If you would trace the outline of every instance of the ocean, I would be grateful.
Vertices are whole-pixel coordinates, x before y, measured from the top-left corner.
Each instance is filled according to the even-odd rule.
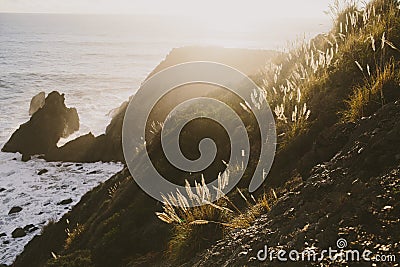
[[[197,45],[265,49],[285,49],[287,42],[304,35],[309,38],[330,28],[330,19],[286,19],[281,22],[272,22],[262,18],[254,25],[238,24],[242,27],[220,27],[212,22],[196,21],[189,17],[114,15],[18,14],[10,14],[0,13],[0,147],[20,125],[29,119],[28,111],[31,98],[41,91],[48,93],[55,90],[65,94],[67,107],[77,107],[81,125],[80,130],[68,139],[90,132],[96,135],[103,133],[110,120],[109,112],[117,107],[138,89],[145,78],[165,57],[172,48]],[[57,220],[77,203],[83,194],[108,178],[122,168],[122,164],[110,163],[76,164],[66,163],[52,163],[36,158],[26,163],[21,162],[21,155],[0,152],[0,264],[10,264],[34,235],[40,234],[40,229],[51,220]],[[21,238],[14,239],[10,235],[15,228],[24,226],[32,224],[38,229]],[[22,207],[22,212],[8,215],[9,210],[15,206]],[[73,199],[69,205],[57,205],[62,199]],[[49,171],[41,176],[37,174],[42,168]],[[68,140],[61,140],[60,144],[64,143]],[[276,25],[282,25],[278,30]]]

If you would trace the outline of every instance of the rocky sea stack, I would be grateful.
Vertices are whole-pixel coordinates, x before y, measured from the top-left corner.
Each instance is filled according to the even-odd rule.
[[[14,133],[2,149],[3,152],[18,152],[22,154],[22,160],[27,161],[34,155],[39,155],[48,161],[79,162],[95,162],[100,161],[107,162],[114,161],[123,162],[121,139],[123,115],[127,104],[123,103],[106,129],[105,133],[96,137],[91,133],[86,134],[75,139],[67,143],[61,147],[57,146],[58,141],[79,130],[79,118],[76,108],[67,108],[65,105],[65,96],[54,90],[48,95],[43,104],[38,98],[42,93],[33,97],[30,110],[33,114],[29,121],[21,125]],[[39,175],[45,173],[40,171]]]
[[[14,133],[2,149],[3,152],[18,152],[24,155],[29,156],[33,155],[46,154],[57,148],[57,142],[63,137],[67,137],[72,133],[79,130],[79,119],[77,111],[75,108],[67,108],[64,102],[65,98],[63,94],[53,91],[46,97],[44,105],[33,114],[29,121],[21,125]]]

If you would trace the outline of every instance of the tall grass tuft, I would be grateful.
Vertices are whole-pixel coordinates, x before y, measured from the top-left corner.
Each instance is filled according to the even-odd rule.
[[[195,192],[192,192],[190,184],[187,180],[185,187],[189,200],[179,191],[175,194],[171,194],[163,197],[163,212],[156,213],[159,219],[174,226],[174,236],[169,243],[167,254],[169,260],[175,262],[187,258],[192,251],[196,251],[205,247],[222,236],[222,228],[234,215],[233,209],[237,209],[222,192],[224,188],[229,182],[229,174],[218,176],[218,186],[217,191],[220,197],[215,203],[211,203],[211,195],[203,177],[200,183],[195,182]],[[189,201],[192,204],[201,206],[189,207]]]
[[[336,0],[330,7],[328,14],[333,18],[333,29],[328,33],[322,34],[309,41],[299,40],[291,44],[283,58],[273,64],[262,73],[262,77],[257,79],[258,85],[265,90],[268,101],[274,110],[279,136],[279,142],[282,148],[295,137],[307,130],[309,125],[321,110],[312,110],[317,105],[320,109],[324,104],[309,105],[316,93],[341,85],[343,92],[348,91],[348,98],[345,103],[342,117],[344,121],[353,121],[361,118],[364,114],[363,110],[369,101],[375,101],[375,97],[370,94],[375,94],[376,88],[383,87],[378,83],[387,83],[389,79],[393,79],[394,75],[388,72],[398,72],[398,67],[400,36],[399,2],[394,0],[375,0],[369,3],[362,3],[358,1],[342,1]],[[381,104],[385,103],[385,95],[380,95]],[[370,92],[366,95],[365,87]],[[380,94],[385,93],[378,90]]]
[[[65,241],[64,248],[64,249],[68,249],[75,240],[83,233],[85,229],[84,226],[78,223],[74,226],[76,227],[71,227],[68,219],[67,218],[67,223],[68,227],[65,230],[67,237]]]
[[[192,192],[190,183],[186,180],[186,191],[189,198],[187,198],[180,192],[163,197],[163,212],[157,212],[156,214],[160,220],[173,225],[173,230],[174,234],[168,245],[167,258],[171,261],[177,263],[186,259],[191,256],[193,252],[198,251],[205,248],[214,242],[222,238],[224,234],[231,229],[248,227],[260,214],[269,211],[273,201],[269,202],[270,197],[263,196],[258,202],[252,195],[247,196],[239,189],[236,190],[237,199],[234,201],[223,193],[223,189],[229,183],[229,172],[218,176],[218,188],[215,189],[218,195],[219,199],[213,203],[211,201],[211,195],[203,177],[200,183],[195,182],[195,192]],[[238,198],[246,206],[248,210],[244,212],[233,202],[239,203]],[[189,203],[199,205],[201,206],[189,207]],[[274,196],[271,192],[270,196]]]
[[[399,80],[397,75],[395,73],[395,65],[393,62],[389,62],[383,69],[377,68],[374,74],[370,75],[365,79],[364,84],[359,85],[355,86],[352,94],[346,102],[348,108],[342,113],[344,121],[354,122],[363,117],[371,115],[376,109],[382,106],[386,103],[385,96],[385,88],[392,89],[397,84],[399,84]]]

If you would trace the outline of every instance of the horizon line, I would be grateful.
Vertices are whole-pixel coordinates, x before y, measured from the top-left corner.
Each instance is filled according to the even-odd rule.
[[[147,13],[100,13],[92,12],[94,13],[87,12],[89,13],[81,12],[45,12],[47,11],[41,12],[28,12],[20,11],[16,12],[12,11],[0,11],[0,14],[10,14],[33,15],[111,15],[116,16],[114,15],[125,16],[154,16],[177,17],[189,17],[194,18],[190,15],[182,14],[175,14]],[[319,15],[318,15],[310,17],[310,16],[303,17],[303,16],[292,17],[294,16],[288,17],[274,17],[269,19],[270,21],[286,19],[284,20],[292,20],[301,19],[305,20],[310,19],[310,20],[317,19],[325,19],[330,20],[329,16]]]

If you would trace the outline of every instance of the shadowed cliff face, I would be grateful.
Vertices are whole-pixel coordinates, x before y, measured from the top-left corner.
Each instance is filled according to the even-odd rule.
[[[54,91],[47,96],[43,107],[33,114],[29,121],[21,125],[20,128],[15,131],[9,140],[1,150],[5,152],[19,152],[24,155],[46,154],[50,151],[55,149],[57,143],[61,137],[66,137],[79,129],[79,118],[75,108],[66,108],[64,101],[64,95]]]

